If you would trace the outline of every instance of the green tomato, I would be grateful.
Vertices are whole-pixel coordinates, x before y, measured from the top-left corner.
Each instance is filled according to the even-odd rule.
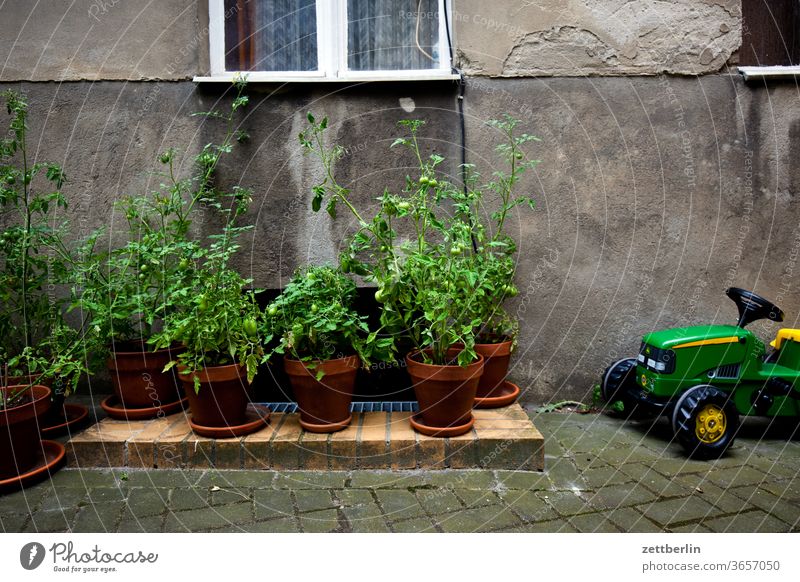
[[[419,180],[419,184],[422,186],[427,186],[429,183],[430,182],[428,177],[423,175]]]
[[[506,285],[503,290],[506,295],[510,297],[514,297],[518,295],[519,292],[518,292],[517,288],[513,285]]]
[[[294,324],[292,327],[292,333],[295,338],[300,337],[303,335],[303,326],[300,324]]]
[[[207,298],[204,296],[200,298],[198,305],[198,309],[201,313],[206,311],[208,307],[208,303]]]
[[[515,158],[519,160],[523,158],[523,154],[520,152],[516,152],[515,154]]]
[[[147,276],[145,276],[147,275],[143,272],[138,275],[138,279],[141,281],[143,281],[145,280]]]
[[[400,210],[408,210],[410,207],[410,203],[406,201],[402,201],[397,204],[397,208]]]
[[[273,305],[268,308],[267,312],[269,316],[274,316],[277,314],[277,310],[278,311],[276,306]]]
[[[15,184],[15,177],[12,175],[8,175],[6,178],[6,182],[9,184]]]
[[[149,269],[149,265],[145,263],[140,266],[140,270],[142,273],[146,273]]]
[[[317,305],[316,304],[312,304],[310,308],[312,314],[316,314],[318,311],[319,310]]]
[[[248,337],[253,338],[257,337],[257,325],[256,321],[252,318],[246,318],[243,325],[244,330]]]
[[[380,303],[384,303],[386,299],[383,293],[383,289],[382,288],[378,288],[378,289],[375,293],[375,298],[376,302]]]
[[[439,184],[437,180],[435,179],[430,179],[429,181],[429,185],[434,188],[438,187]]]
[[[463,251],[462,247],[459,245],[454,245],[450,250],[450,254],[454,256],[460,255]]]
[[[179,265],[178,265],[181,270],[185,270],[189,267],[189,263],[188,259],[184,258],[180,260]]]

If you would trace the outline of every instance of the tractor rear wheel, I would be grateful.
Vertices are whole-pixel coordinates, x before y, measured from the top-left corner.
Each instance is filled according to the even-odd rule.
[[[644,416],[638,408],[637,402],[629,396],[629,389],[636,389],[636,358],[626,358],[616,361],[605,370],[601,384],[601,394],[605,402],[612,406],[615,402],[621,402],[623,406],[623,411],[617,411],[612,408],[607,409],[613,414],[627,418],[638,418]]]
[[[729,394],[709,385],[698,385],[686,390],[676,403],[672,418],[672,427],[676,438],[691,457],[699,459],[711,459],[721,457],[733,442],[739,427],[739,413]]]

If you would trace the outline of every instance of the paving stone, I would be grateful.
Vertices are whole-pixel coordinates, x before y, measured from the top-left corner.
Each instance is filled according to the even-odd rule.
[[[678,475],[707,470],[707,464],[701,461],[694,461],[690,459],[685,458],[681,459],[658,459],[647,462],[647,466],[667,477],[673,477]]]
[[[548,490],[552,488],[552,484],[549,477],[546,473],[521,471],[509,471],[499,470],[495,472],[498,486],[502,488],[514,490],[529,490],[533,491],[540,490]]]
[[[566,520],[558,520],[554,521],[548,521],[527,523],[522,525],[502,530],[503,532],[514,533],[576,533],[579,531]]]
[[[679,482],[674,479],[668,478],[655,471],[649,471],[639,479],[638,483],[662,498],[686,496],[693,493],[693,489],[687,485]]]
[[[291,491],[287,490],[256,490],[254,493],[255,513],[256,519],[260,519],[278,517],[285,517],[294,515],[294,506],[291,497]]]
[[[479,471],[471,470],[446,470],[442,471],[429,472],[425,477],[425,483],[429,484],[436,487],[454,489],[488,490],[492,488],[495,482],[494,476],[491,472],[483,470]],[[541,473],[531,473],[537,475],[541,475]]]
[[[72,529],[72,533],[111,533],[116,531],[117,522],[120,515],[125,506],[124,502],[108,502],[85,506],[79,510],[75,519]]]
[[[108,503],[106,502],[115,503],[125,500],[128,494],[128,488],[106,487],[100,487],[98,488],[93,488],[88,491],[86,497],[86,501],[91,504]]]
[[[707,533],[712,531],[703,524],[701,523],[692,523],[679,526],[674,526],[670,527],[667,531],[674,533]]]
[[[329,490],[320,490],[312,489],[310,490],[300,490],[295,492],[296,503],[299,511],[304,512],[334,508],[334,503]]]
[[[387,533],[391,531],[387,525],[383,517],[379,515],[363,515],[363,510],[345,509],[344,513],[350,525],[352,532],[357,533]]]
[[[660,501],[638,507],[646,516],[662,526],[666,526],[683,522],[710,519],[719,515],[721,511],[703,499],[691,495],[691,497]]]
[[[692,488],[692,496],[701,498],[711,503],[726,513],[738,512],[749,508],[748,504],[733,493],[734,489],[723,489],[710,482],[701,482],[700,484]]]
[[[324,510],[311,513],[304,514],[300,516],[300,522],[302,530],[307,533],[321,533],[333,531],[340,529],[338,514],[337,510]]]
[[[209,507],[208,490],[204,488],[182,488],[172,490],[169,500],[169,506],[171,510],[176,511],[190,509],[196,509]]]
[[[752,454],[747,460],[747,466],[761,471],[767,479],[776,478],[781,478],[794,479],[800,476],[800,468],[783,465],[779,459],[771,458],[756,454]]]
[[[645,488],[635,484],[629,485],[613,485],[599,489],[593,494],[586,494],[590,504],[598,509],[605,510],[612,510],[621,507],[636,505],[655,500],[657,496]]]
[[[238,488],[227,488],[214,491],[212,487],[211,492],[211,506],[220,506],[238,503],[250,503],[252,496],[248,489]]]
[[[468,508],[488,505],[492,505],[500,503],[500,499],[495,494],[490,491],[464,490],[456,489],[454,492]]]
[[[569,491],[557,491],[555,492],[539,492],[537,494],[557,511],[560,515],[565,516],[596,511],[596,509],[590,505],[585,497],[580,496],[577,492]]]
[[[170,532],[199,531],[219,528],[250,521],[254,518],[251,504],[243,503],[218,508],[209,507],[169,513],[166,518],[163,531]]]
[[[87,490],[80,488],[58,488],[54,490],[47,490],[38,509],[39,510],[59,510],[63,509],[68,510],[77,506],[83,501],[87,499]]]
[[[431,533],[437,531],[434,525],[428,518],[421,517],[398,522],[393,522],[392,529],[397,533]]]
[[[160,489],[153,489],[137,488],[131,490],[127,500],[126,506],[133,516],[140,518],[154,515],[158,515],[165,511],[168,505],[168,490]]]
[[[507,491],[500,496],[509,508],[526,522],[535,522],[556,519],[558,515],[553,507],[550,505],[540,496],[531,491]]]
[[[546,472],[554,488],[559,489],[571,489],[575,488],[582,489],[586,489],[587,487],[582,477],[574,465],[569,459],[565,458],[547,459],[546,457],[545,462]]]
[[[790,531],[790,526],[774,517],[760,510],[756,510],[750,512],[740,513],[732,516],[728,516],[712,519],[704,520],[704,525],[713,531],[717,532],[736,533],[780,533]]]
[[[750,506],[754,506],[778,518],[791,526],[796,526],[800,520],[800,507],[769,492],[753,486],[733,489],[730,492],[730,498],[739,499],[742,507]]]
[[[24,531],[42,533],[71,531],[70,530],[76,512],[75,508],[68,511],[54,510],[36,512],[30,516],[31,518]]]
[[[273,487],[281,489],[292,489],[343,488],[348,478],[348,473],[341,472],[285,471],[276,474],[273,483]]]
[[[606,517],[624,532],[647,533],[663,532],[663,529],[654,524],[634,509],[625,507],[605,513]]]
[[[419,471],[411,472],[377,471],[359,471],[353,473],[350,482],[349,487],[354,488],[364,488],[401,489],[428,484],[425,473]]]
[[[609,466],[603,466],[582,471],[582,477],[584,481],[589,488],[597,489],[606,486],[632,482],[632,477],[619,470],[618,468]]]
[[[460,501],[453,493],[445,489],[430,489],[426,490],[420,490],[415,493],[420,504],[429,514],[434,515],[454,511],[462,508]]]
[[[299,532],[298,524],[294,518],[280,518],[268,521],[252,523],[239,526],[240,530],[252,533],[295,533]]]
[[[128,471],[128,478],[126,482],[127,486],[132,487],[150,487],[163,488],[186,487],[195,485],[204,474],[204,471],[191,469],[184,470],[176,469],[160,469],[147,471],[141,470],[134,470]]]
[[[487,507],[468,509],[454,513],[436,517],[444,532],[476,532],[487,531],[516,526],[521,524],[520,520],[508,510],[499,506],[491,506]]]
[[[416,496],[408,491],[400,490],[377,490],[376,493],[378,500],[384,512],[389,520],[399,520],[409,518],[425,517],[425,513],[422,507],[418,502]]]
[[[52,475],[49,481],[52,486],[60,488],[70,487],[86,489],[97,486],[111,487],[117,484],[118,476],[123,473],[132,473],[134,472],[123,470],[113,470],[92,468],[88,469],[84,469],[64,468]]]
[[[759,484],[760,488],[773,494],[787,501],[795,503],[800,503],[800,481],[782,481],[780,482],[766,482]]]
[[[132,519],[123,518],[118,527],[117,528],[117,532],[122,533],[155,533],[160,532],[164,518],[161,516],[148,516],[150,517],[130,518]]]
[[[707,479],[722,488],[749,485],[757,485],[765,481],[765,476],[763,472],[749,467],[740,467],[735,468],[728,468],[711,471],[708,475]]]
[[[598,457],[611,465],[617,465],[625,463],[644,462],[648,462],[654,460],[654,455],[641,449],[641,447],[624,447],[626,448],[609,449],[605,449],[598,451]]]
[[[0,495],[0,514],[11,512],[20,512],[29,513],[35,509],[43,500],[43,495],[47,490],[40,486]],[[48,498],[45,494],[44,499]]]
[[[23,531],[29,518],[29,514],[4,514],[0,516],[0,529],[4,533],[19,533]]]
[[[585,533],[619,533],[620,529],[611,521],[602,514],[596,513],[594,514],[586,514],[573,516],[569,518],[569,522],[580,532]]]
[[[237,471],[229,470],[208,470],[195,482],[199,487],[205,487],[217,486],[223,488],[250,488],[262,488],[271,486],[276,473],[272,471],[254,470],[241,470]]]

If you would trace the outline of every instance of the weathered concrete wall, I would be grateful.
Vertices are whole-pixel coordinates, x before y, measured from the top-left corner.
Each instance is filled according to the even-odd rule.
[[[207,67],[208,21],[206,0],[160,0],[146,3],[133,0],[51,0],[44,2],[31,2],[27,0],[8,0],[0,5],[0,81],[32,80],[37,81],[176,79],[189,79]]]
[[[507,111],[522,120],[524,129],[543,138],[533,152],[543,163],[522,184],[540,202],[536,212],[521,211],[510,227],[521,244],[517,283],[522,293],[509,306],[522,319],[522,333],[511,376],[528,388],[525,402],[586,396],[607,362],[635,352],[641,334],[651,329],[695,322],[733,322],[736,308],[722,293],[731,284],[752,288],[775,300],[788,314],[787,326],[797,325],[800,235],[796,198],[800,181],[800,109],[796,86],[746,87],[736,75],[715,75],[695,79],[675,77],[517,80],[469,79],[466,97],[468,159],[491,170],[494,134],[483,122]],[[448,170],[456,177],[459,139],[453,85],[404,84],[347,89],[299,87],[276,94],[255,88],[245,126],[254,139],[223,172],[226,181],[254,188],[256,199],[250,219],[257,225],[239,264],[260,286],[279,287],[302,262],[333,259],[354,225],[345,216],[332,225],[325,214],[311,214],[309,189],[319,173],[315,164],[301,156],[295,138],[309,109],[332,118],[331,133],[349,150],[337,171],[365,205],[388,185],[398,188],[412,161],[388,150],[398,118],[419,117],[427,120],[424,145],[449,157]],[[30,95],[37,157],[62,161],[71,180],[65,190],[73,202],[71,218],[80,233],[102,224],[120,229],[123,220],[111,203],[124,194],[154,187],[155,155],[170,145],[192,154],[219,129],[187,114],[211,107],[220,96],[189,83],[105,83],[13,84]],[[766,338],[777,326],[756,324],[752,327]]]
[[[456,0],[453,5],[453,17],[458,57],[463,68],[470,75],[514,77],[539,76],[634,75],[667,73],[676,74],[700,74],[720,70],[741,44],[741,0],[653,0],[632,2],[628,0],[513,0],[487,3],[480,0]]]

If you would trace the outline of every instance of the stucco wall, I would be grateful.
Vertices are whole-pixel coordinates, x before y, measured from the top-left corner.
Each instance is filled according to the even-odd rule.
[[[722,66],[739,46],[739,2],[538,2],[495,2],[491,14],[525,31],[512,38],[464,18],[455,21],[459,50],[468,72],[466,99],[468,162],[494,164],[492,131],[483,122],[507,112],[521,119],[524,129],[543,138],[534,150],[542,165],[522,183],[540,203],[537,211],[520,214],[511,225],[520,243],[519,297],[510,306],[522,319],[522,333],[511,376],[527,388],[526,403],[587,396],[606,362],[635,352],[641,333],[658,327],[735,319],[735,307],[722,293],[731,284],[752,288],[775,300],[787,313],[790,327],[797,322],[800,243],[796,198],[800,181],[800,109],[796,85],[748,86]],[[63,162],[70,180],[65,190],[73,203],[70,216],[77,233],[105,224],[115,231],[123,225],[111,203],[120,196],[153,187],[156,153],[175,145],[190,155],[213,137],[214,127],[188,114],[214,106],[227,87],[197,86],[187,79],[204,70],[205,49],[204,4],[173,0],[141,9],[121,0],[92,25],[89,2],[79,2],[84,20],[71,10],[62,25],[58,10],[48,11],[30,27],[25,50],[9,44],[28,11],[26,2],[6,2],[0,10],[0,55],[7,57],[0,85],[28,92],[36,156]],[[388,151],[398,118],[426,118],[425,148],[450,158],[446,169],[457,177],[459,138],[455,86],[449,83],[368,84],[350,88],[329,85],[251,86],[252,102],[243,123],[254,137],[233,164],[222,169],[226,181],[252,187],[257,195],[251,218],[256,225],[240,264],[261,285],[278,288],[301,262],[332,259],[352,226],[345,218],[332,225],[325,215],[311,214],[309,189],[319,169],[300,153],[295,140],[309,109],[332,118],[331,132],[348,150],[337,171],[364,204],[405,175],[410,161]],[[563,27],[589,31],[621,56],[603,61],[585,60],[581,51],[547,39]],[[456,0],[456,11],[475,15],[482,3]],[[593,12],[618,8],[618,18],[590,18]],[[777,326],[753,325],[765,339]],[[89,80],[58,83],[25,81],[65,78]],[[714,57],[703,65],[702,53],[711,45]],[[698,66],[710,74],[684,77]],[[125,32],[143,21],[139,36]],[[51,34],[62,43],[44,46]]]

